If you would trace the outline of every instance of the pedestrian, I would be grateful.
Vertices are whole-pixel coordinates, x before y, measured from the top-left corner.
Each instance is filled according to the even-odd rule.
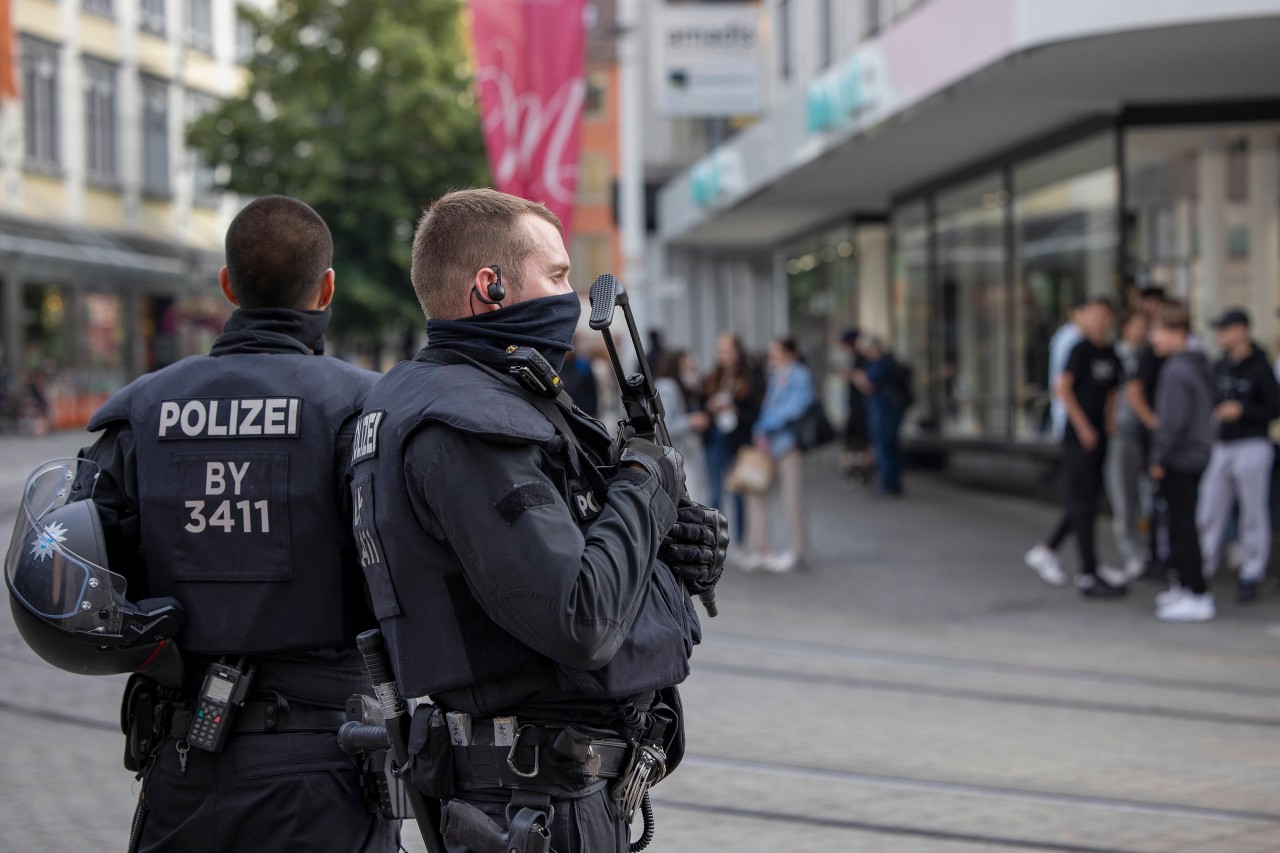
[[[533,352],[554,369],[562,365],[581,315],[559,221],[545,206],[489,189],[451,191],[427,208],[416,229],[410,273],[427,321],[428,345],[416,358],[393,367],[371,394],[365,410],[378,416],[374,431],[353,457],[356,538],[365,544],[363,568],[401,690],[409,696],[430,695],[434,706],[419,706],[411,723],[423,746],[413,760],[413,783],[439,800],[464,803],[444,831],[451,850],[467,849],[462,837],[483,837],[485,849],[518,849],[545,830],[558,853],[621,853],[628,849],[628,822],[636,803],[615,801],[615,790],[639,792],[679,763],[684,734],[676,686],[685,679],[700,630],[689,594],[710,590],[719,576],[727,537],[723,517],[700,506],[677,506],[685,491],[680,453],[635,437],[625,442],[618,458],[603,425],[541,389],[555,387]],[[538,381],[517,382],[508,371],[523,367]]]
[[[867,363],[864,371],[854,373],[854,379],[866,396],[870,439],[874,449],[878,479],[877,492],[882,495],[894,497],[903,495],[902,476],[901,427],[905,413],[910,404],[910,389],[906,367],[899,363],[878,337],[868,336],[861,342],[862,351]]]
[[[578,406],[587,414],[594,418],[599,418],[599,390],[596,376],[588,352],[587,342],[584,335],[575,336],[573,348],[566,358],[564,367],[561,374],[564,389]]]
[[[1177,572],[1178,581],[1156,598],[1158,619],[1173,622],[1202,622],[1215,617],[1215,603],[1209,592],[1196,521],[1201,479],[1213,451],[1214,381],[1208,362],[1202,352],[1189,350],[1190,324],[1186,307],[1170,301],[1158,310],[1152,334],[1153,345],[1164,363],[1156,393],[1157,426],[1152,437],[1150,476],[1160,484],[1160,495],[1168,521],[1170,566]]]
[[[721,334],[716,343],[715,361],[704,382],[705,411],[712,418],[704,436],[710,505],[724,512],[727,508],[724,495],[724,481],[739,450],[751,443],[753,426],[759,413],[764,391],[764,385],[760,372],[745,353],[741,340],[735,334]],[[747,518],[743,494],[733,493],[733,518],[736,541],[745,541]]]
[[[73,492],[92,501],[112,570],[143,603],[168,596],[186,616],[176,640],[185,677],[168,683],[138,674],[128,684],[122,716],[129,736],[126,765],[142,779],[131,851],[257,851],[262,850],[397,851],[399,827],[367,808],[359,768],[338,746],[336,731],[347,719],[344,707],[350,694],[372,691],[354,638],[373,623],[358,581],[358,560],[349,527],[345,477],[361,407],[377,376],[323,355],[335,286],[331,233],[316,212],[297,199],[269,195],[249,203],[228,227],[220,290],[236,308],[207,356],[188,358],[137,380],[110,398],[89,422],[89,431],[103,433],[82,455]],[[231,707],[226,710],[204,714],[205,702]]]
[[[769,492],[748,494],[748,550],[742,559],[742,569],[749,571],[760,569],[776,572],[789,572],[802,565],[808,549],[807,519],[804,508],[803,453],[798,445],[793,424],[816,399],[811,371],[800,355],[794,341],[787,338],[777,338],[769,344],[769,378],[760,414],[753,428],[753,443],[773,459],[775,475]],[[780,550],[772,547],[772,502],[780,494],[783,501],[788,547]]]
[[[1079,322],[1079,316],[1086,304],[1086,300],[1080,299],[1071,303],[1068,308],[1067,320],[1051,336],[1049,344],[1049,361],[1048,386],[1050,393],[1050,421],[1052,437],[1061,442],[1066,432],[1068,423],[1066,410],[1056,390],[1062,373],[1073,350],[1083,337]]]
[[[1250,337],[1250,317],[1244,310],[1235,309],[1226,311],[1214,325],[1223,355],[1215,367],[1216,392],[1214,414],[1217,433],[1208,467],[1203,475],[1197,520],[1206,576],[1212,577],[1216,569],[1233,505],[1238,508],[1242,558],[1237,593],[1241,603],[1254,602],[1269,563],[1271,543],[1270,484],[1275,452],[1269,438],[1270,423],[1280,416],[1280,390],[1265,353]]]
[[[1152,434],[1157,424],[1154,403],[1156,390],[1164,359],[1158,355],[1152,343],[1148,341],[1139,351],[1136,366],[1136,371],[1128,376],[1123,389],[1126,401],[1139,421],[1138,427],[1145,469],[1150,452]],[[1143,576],[1152,580],[1166,580],[1168,572],[1167,551],[1168,533],[1164,528],[1164,517],[1154,509],[1159,504],[1159,484],[1147,477],[1150,494],[1149,503],[1153,510],[1149,517],[1148,540],[1148,563]],[[1147,286],[1140,290],[1140,310],[1147,317],[1149,332],[1154,326],[1156,315],[1168,299],[1164,290],[1156,286]]]
[[[846,415],[843,438],[842,469],[846,478],[860,480],[864,485],[869,483],[874,466],[870,445],[865,396],[856,379],[856,373],[865,370],[868,363],[859,346],[859,329],[849,328],[843,331],[841,337],[841,347],[846,357],[846,364],[842,367],[841,374],[846,383]]]
[[[687,388],[684,383],[689,357],[685,350],[668,350],[663,354],[654,377],[656,389],[665,408],[667,429],[674,445],[684,458],[686,484],[690,498],[699,503],[707,500],[705,485],[705,463],[703,452],[702,434],[709,424],[709,417],[700,409],[698,390]]]
[[[1095,524],[1099,494],[1102,489],[1108,439],[1114,423],[1114,404],[1123,369],[1110,342],[1114,316],[1110,302],[1105,297],[1093,297],[1078,311],[1078,322],[1084,337],[1072,351],[1056,389],[1069,419],[1062,443],[1062,463],[1065,482],[1065,508],[1063,516],[1047,540],[1028,551],[1024,562],[1047,582],[1058,587],[1068,583],[1056,552],[1069,534],[1075,533],[1081,562],[1075,585],[1087,597],[1115,597],[1126,593],[1126,578],[1123,570],[1099,564],[1095,547]]]
[[[1141,434],[1142,425],[1126,394],[1117,393],[1115,405],[1115,430],[1110,440],[1106,462],[1106,491],[1113,515],[1113,531],[1118,551],[1123,561],[1128,581],[1140,577],[1146,567],[1146,546],[1140,527],[1143,511],[1141,495],[1142,480],[1146,477],[1146,454]],[[1120,337],[1115,349],[1126,379],[1136,374],[1139,353],[1148,342],[1149,326],[1147,315],[1140,311],[1126,310],[1119,321]]]

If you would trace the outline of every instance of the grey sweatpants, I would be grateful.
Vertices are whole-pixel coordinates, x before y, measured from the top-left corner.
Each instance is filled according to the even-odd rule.
[[[1263,578],[1270,558],[1271,539],[1269,493],[1274,453],[1274,448],[1266,437],[1214,443],[1210,462],[1200,483],[1197,521],[1206,578],[1211,577],[1217,566],[1233,506],[1238,504],[1240,513],[1240,541],[1243,557],[1240,573],[1241,580],[1255,582]]]
[[[1110,440],[1106,461],[1105,480],[1107,495],[1113,514],[1113,530],[1118,551],[1125,563],[1144,559],[1146,547],[1139,529],[1139,522],[1143,514],[1140,491],[1140,480],[1144,472],[1144,456],[1141,441],[1137,436],[1118,432]]]

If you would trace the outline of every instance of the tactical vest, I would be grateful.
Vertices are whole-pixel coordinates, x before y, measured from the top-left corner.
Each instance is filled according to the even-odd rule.
[[[573,694],[610,698],[628,696],[676,684],[687,678],[689,656],[700,630],[688,596],[666,566],[657,565],[633,627],[613,659],[600,670],[587,671],[556,664],[516,639],[488,617],[467,586],[463,568],[447,544],[428,534],[416,519],[403,476],[405,443],[425,424],[439,423],[494,443],[536,445],[543,451],[541,466],[570,508],[582,500],[603,505],[606,495],[592,492],[589,480],[572,472],[569,443],[519,388],[469,365],[431,363],[419,360],[400,363],[383,378],[367,399],[353,452],[352,500],[356,541],[373,605],[387,643],[402,693],[411,697],[494,682],[537,668],[554,670],[560,687]],[[579,515],[579,524],[585,529],[591,521]]]
[[[357,412],[377,376],[334,359],[301,353],[275,352],[192,357],[141,378],[112,397],[93,417],[88,428],[94,432],[119,421],[129,421],[135,438],[142,549],[149,596],[175,596],[185,607],[187,621],[177,639],[184,652],[212,654],[257,653],[338,647],[352,643],[351,602],[344,602],[345,575],[353,568],[349,522],[340,502],[335,439],[341,425]]]

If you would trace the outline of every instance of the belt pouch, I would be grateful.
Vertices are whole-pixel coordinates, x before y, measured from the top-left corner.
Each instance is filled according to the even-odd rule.
[[[408,747],[410,770],[410,781],[425,795],[441,800],[452,799],[454,790],[454,763],[450,735],[442,712],[439,708],[422,707],[412,717]]]

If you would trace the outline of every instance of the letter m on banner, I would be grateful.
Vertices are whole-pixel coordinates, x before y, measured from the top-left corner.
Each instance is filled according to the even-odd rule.
[[[585,48],[584,0],[470,0],[477,83],[487,154],[497,190],[544,203],[562,220],[567,235],[576,194],[581,119],[586,90],[584,74]]]

